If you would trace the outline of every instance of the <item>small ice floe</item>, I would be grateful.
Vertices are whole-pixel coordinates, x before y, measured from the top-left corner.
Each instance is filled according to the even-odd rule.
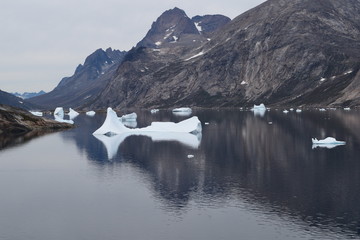
[[[324,112],[327,110],[323,108],[320,108],[319,111]]]
[[[149,111],[153,114],[157,113],[158,111],[159,113],[159,109],[152,109]]]
[[[187,154],[187,158],[190,158],[188,159],[193,158],[194,158],[194,155],[189,154],[188,156]]]
[[[136,121],[137,117],[137,114],[134,112],[129,114],[123,115],[123,116],[119,118],[119,120],[124,121]]]
[[[288,110],[293,111],[294,111],[294,108],[291,108]]]
[[[268,122],[269,125],[272,125],[274,123],[272,122]]]
[[[40,116],[39,117],[43,116],[43,113],[38,111],[29,111],[30,113],[36,116]]]
[[[284,111],[283,109],[283,113],[287,114],[288,112],[289,114],[289,111],[285,109]]]
[[[297,113],[301,113],[303,111],[301,109],[297,109],[296,112]]]
[[[190,116],[192,113],[192,109],[187,107],[183,107],[179,108],[176,108],[172,110],[172,112],[174,115],[181,116]]]
[[[94,111],[89,111],[85,113],[87,114],[85,115],[92,116],[93,116],[97,113]]]
[[[59,116],[59,115],[54,115],[54,120],[58,122],[66,123],[70,124],[74,124],[74,122],[75,121],[71,120],[62,119],[64,118]]]
[[[69,108],[69,113],[68,113],[70,120],[74,119],[75,118],[80,114],[71,108]]]
[[[63,119],[64,113],[63,107],[57,107],[54,111],[54,116],[57,116],[55,115],[62,117]]]
[[[264,116],[267,109],[266,108],[264,104],[262,103],[259,105],[254,105],[254,107],[250,110],[253,111],[255,116],[259,116],[263,117]]]
[[[350,111],[352,109],[349,107],[344,108],[345,111]]]
[[[337,146],[344,145],[347,143],[344,141],[339,141],[332,137],[327,137],[327,138],[320,140],[319,140],[316,138],[312,138],[313,149],[314,148],[318,147],[333,148]]]
[[[209,125],[210,123],[209,122],[205,122],[205,125]]]

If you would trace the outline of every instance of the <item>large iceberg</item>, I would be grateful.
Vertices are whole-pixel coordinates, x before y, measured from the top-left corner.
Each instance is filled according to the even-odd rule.
[[[141,133],[154,132],[180,133],[192,133],[201,132],[202,129],[200,120],[195,116],[186,120],[182,121],[178,123],[168,122],[153,122],[150,126],[142,128],[136,128],[132,129],[128,128],[119,120],[117,115],[115,111],[108,107],[107,111],[107,115],[105,120],[102,126],[93,133],[94,135],[101,134],[116,134],[131,133],[137,135],[141,135]]]
[[[107,150],[108,158],[111,159],[116,155],[119,145],[129,136],[135,135],[151,137],[152,141],[176,141],[195,149],[199,147],[202,135],[201,134],[202,126],[201,128],[201,123],[196,116],[178,123],[168,122],[153,122],[150,126],[142,128],[133,128],[135,129],[128,128],[120,121],[115,111],[108,107],[106,118],[102,126],[93,133],[94,136],[103,143]]]
[[[319,140],[316,138],[312,138],[312,143],[316,145],[320,145],[324,144],[329,145],[329,144],[334,145],[343,145],[347,143],[344,141],[339,141],[332,137],[327,137],[327,138],[320,140]]]

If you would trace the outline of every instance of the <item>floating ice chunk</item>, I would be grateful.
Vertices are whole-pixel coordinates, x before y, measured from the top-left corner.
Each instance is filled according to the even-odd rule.
[[[97,113],[94,111],[89,111],[85,113],[87,114],[85,115],[92,116],[93,116]]]
[[[317,138],[312,138],[312,143],[318,145],[326,144],[327,146],[328,144],[335,145],[344,145],[347,143],[344,141],[339,141],[332,137],[328,137],[322,140],[318,140]]]
[[[259,105],[254,105],[254,107],[250,110],[253,111],[255,116],[259,116],[263,117],[265,115],[266,109],[265,105],[262,103]]]
[[[253,106],[252,110],[261,109],[265,109],[266,111],[266,108],[264,104],[262,103],[259,105],[254,105],[254,108]]]
[[[36,116],[41,116],[39,117],[43,116],[43,113],[38,111],[29,111],[30,113]]]
[[[348,111],[352,110],[348,107],[343,109],[346,111]]]
[[[173,114],[179,116],[190,116],[192,113],[192,109],[187,107],[183,107],[181,108],[176,108],[172,110]]]
[[[171,111],[173,112],[192,112],[192,109],[187,107],[182,107],[180,108],[176,108]]]
[[[301,113],[303,111],[301,109],[297,109],[296,111],[297,113]]]
[[[190,158],[188,159],[193,158],[194,158],[194,155],[189,154],[188,156],[187,154],[187,158]]]
[[[148,127],[132,129],[125,127],[123,123],[119,121],[116,112],[109,108],[107,110],[107,115],[105,120],[102,126],[92,134],[114,134],[131,133],[140,135],[145,132],[156,132],[179,133],[192,133],[201,132],[202,128],[201,127],[201,123],[197,117],[195,116],[191,118],[185,120],[178,123],[168,122],[154,122]]]
[[[289,114],[289,111],[285,109],[284,111],[283,109],[283,113],[287,114],[288,112]]]
[[[268,122],[269,125],[272,125],[274,123],[272,122]]]
[[[56,115],[62,118],[63,118],[64,114],[64,111],[62,107],[57,107],[54,111],[54,116],[56,116]]]
[[[209,125],[210,123],[209,122],[205,122],[205,125]]]
[[[294,108],[291,108],[288,110],[293,111],[294,111]]]
[[[158,111],[159,113],[159,109],[152,109],[149,111],[153,114],[157,113]]]
[[[136,121],[137,118],[137,114],[134,112],[129,114],[123,115],[122,117],[118,118],[123,121]]]
[[[80,114],[71,108],[69,108],[69,113],[68,113],[70,120],[74,119],[75,118]]]
[[[327,110],[326,109],[322,108],[321,108],[318,110],[323,112]]]
[[[74,124],[74,121],[72,120],[68,120],[62,119],[64,118],[58,115],[54,115],[55,122],[56,121],[64,123]]]

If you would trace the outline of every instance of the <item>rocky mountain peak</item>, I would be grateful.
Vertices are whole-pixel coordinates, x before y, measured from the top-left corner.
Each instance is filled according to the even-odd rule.
[[[217,14],[215,15],[208,15],[200,16],[198,15],[194,17],[191,19],[194,23],[200,33],[210,33],[220,28],[226,24],[231,21],[231,19],[227,17],[222,15]]]
[[[184,11],[176,7],[166,11],[152,24],[151,28],[146,35],[137,45],[137,47],[148,47],[153,48],[160,47],[162,44],[170,42],[175,42],[179,39],[184,35],[189,34],[199,35],[199,31],[197,29],[194,24]]]

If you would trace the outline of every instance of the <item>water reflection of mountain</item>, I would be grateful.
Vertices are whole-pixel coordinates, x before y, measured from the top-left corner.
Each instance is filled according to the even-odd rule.
[[[345,113],[340,111],[330,112],[305,111],[300,114],[294,113],[284,114],[280,111],[267,112],[263,117],[257,116],[250,112],[226,111],[202,111],[195,114],[204,122],[211,123],[203,127],[200,149],[192,149],[176,142],[153,142],[150,138],[134,136],[129,137],[120,145],[117,157],[113,161],[121,161],[130,163],[150,176],[153,192],[166,206],[180,211],[186,207],[190,200],[201,202],[221,202],[226,203],[226,199],[238,199],[261,207],[264,211],[282,213],[302,219],[305,226],[317,226],[328,230],[334,226],[355,235],[359,229],[360,215],[360,164],[359,160],[360,152],[360,124],[358,120],[360,116],[357,112]],[[87,137],[85,133],[77,133],[73,136],[78,147],[86,150],[90,160],[102,164],[106,163],[106,151],[96,139]],[[346,145],[332,149],[312,149],[311,137],[321,137],[330,136],[346,141]],[[187,154],[194,154],[194,158],[188,159]]]

